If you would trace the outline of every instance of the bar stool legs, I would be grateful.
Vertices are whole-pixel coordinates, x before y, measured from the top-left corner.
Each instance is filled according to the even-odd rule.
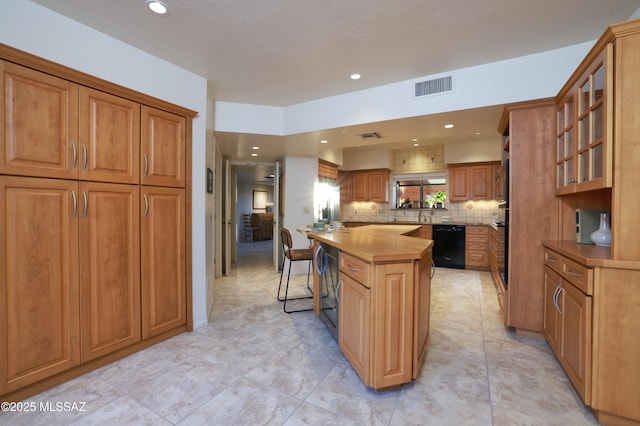
[[[287,310],[287,301],[294,300],[313,299],[313,295],[311,296],[306,296],[291,298],[288,297],[288,292],[290,279],[291,265],[292,263],[290,259],[289,263],[287,279],[285,287],[284,298],[281,295],[281,291],[286,255],[282,263],[280,280],[279,284],[277,297],[278,301],[284,302],[283,307],[283,311],[288,314],[298,312],[312,311],[313,307],[307,309]],[[307,262],[309,262],[307,277],[307,287],[310,291],[309,283],[310,281],[311,265],[311,259]]]

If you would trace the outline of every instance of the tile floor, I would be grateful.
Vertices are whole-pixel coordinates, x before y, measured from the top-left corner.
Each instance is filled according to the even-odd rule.
[[[210,324],[191,333],[185,333],[37,395],[24,402],[36,404],[37,411],[28,413],[0,413],[0,424],[21,425],[113,424],[186,425],[569,425],[592,425],[598,423],[582,404],[545,341],[516,336],[503,327],[498,311],[494,286],[488,273],[437,268],[432,284],[432,311],[428,353],[417,380],[397,390],[378,393],[364,387],[321,322],[311,312],[285,315],[275,297],[279,275],[271,267],[270,241],[240,244],[239,259],[230,276],[216,280],[216,300]],[[83,412],[40,410],[40,403],[56,406],[55,402],[84,403]],[[300,290],[304,287],[302,277],[295,277]]]

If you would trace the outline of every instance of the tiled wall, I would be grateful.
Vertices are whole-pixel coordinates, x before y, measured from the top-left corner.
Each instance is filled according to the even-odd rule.
[[[451,202],[446,200],[444,210],[423,210],[420,219],[427,222],[436,223],[442,223],[442,217],[447,215],[452,223],[487,223],[504,219],[504,210],[498,208],[497,201],[479,201]],[[352,221],[367,222],[417,222],[421,211],[417,209],[395,209],[392,202],[393,185],[391,181],[389,187],[390,203],[358,202],[348,203],[340,206],[340,220],[344,222]],[[391,174],[417,173],[434,172],[446,170],[444,163],[444,145],[439,145],[398,149],[393,150],[393,168]]]

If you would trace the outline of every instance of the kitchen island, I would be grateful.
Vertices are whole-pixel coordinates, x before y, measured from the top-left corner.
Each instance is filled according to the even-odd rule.
[[[338,342],[341,349],[365,385],[380,390],[397,387],[416,378],[425,353],[429,331],[431,267],[431,258],[433,241],[414,237],[422,227],[415,225],[368,225],[361,227],[332,232],[311,232],[300,230],[313,239],[315,248],[322,243],[340,249],[340,281],[338,287],[339,304],[338,309]],[[321,314],[321,282],[319,274],[314,271],[314,310],[317,316]]]

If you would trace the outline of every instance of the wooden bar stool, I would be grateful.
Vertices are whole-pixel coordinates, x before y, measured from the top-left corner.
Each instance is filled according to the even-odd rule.
[[[287,310],[286,306],[288,300],[312,299],[314,296],[306,296],[291,298],[288,297],[288,293],[290,277],[291,267],[292,262],[299,261],[308,261],[309,263],[307,275],[307,288],[310,289],[309,284],[311,269],[311,265],[313,258],[313,251],[311,248],[299,249],[292,248],[292,239],[290,231],[286,228],[282,228],[281,233],[281,240],[284,256],[281,269],[281,273],[277,297],[278,300],[284,302],[283,307],[284,312],[289,313],[309,311],[313,310],[313,307],[307,309]],[[281,290],[284,271],[285,261],[287,258],[289,261],[287,280],[285,288],[284,299],[281,295]]]

